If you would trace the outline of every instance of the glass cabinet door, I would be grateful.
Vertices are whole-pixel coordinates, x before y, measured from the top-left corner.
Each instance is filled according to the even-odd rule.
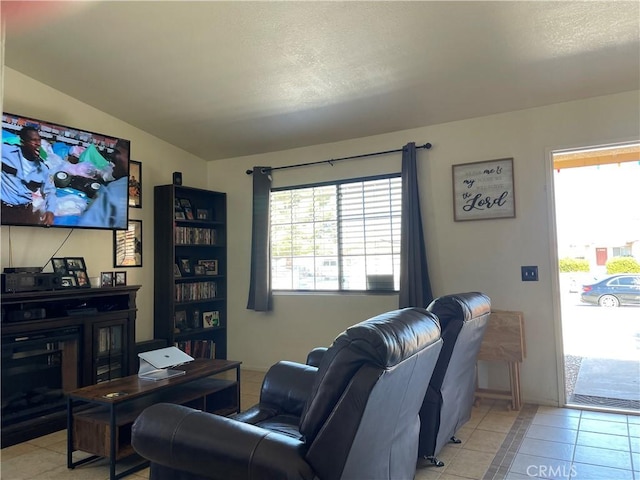
[[[95,383],[123,377],[127,371],[126,359],[123,348],[126,344],[126,331],[124,322],[114,322],[107,324],[98,324],[94,326],[95,377]]]

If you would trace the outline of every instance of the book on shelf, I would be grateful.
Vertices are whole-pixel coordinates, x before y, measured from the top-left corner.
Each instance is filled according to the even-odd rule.
[[[200,341],[198,340],[193,340],[192,343],[192,356],[195,358],[203,358],[202,355],[202,345]]]
[[[198,282],[175,284],[175,301],[180,302],[211,299],[217,297],[217,283],[214,281],[208,281],[204,282]]]
[[[201,340],[193,339],[195,340],[190,340],[175,342],[173,345],[194,358],[198,358],[215,359],[216,348],[214,340]]]
[[[175,229],[175,243],[181,245],[217,245],[217,233],[216,229],[196,227],[176,226]],[[180,212],[182,219],[189,219],[185,216],[185,212]]]

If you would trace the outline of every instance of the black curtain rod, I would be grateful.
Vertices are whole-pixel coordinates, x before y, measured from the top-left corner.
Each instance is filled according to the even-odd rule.
[[[299,164],[279,167],[261,169],[261,173],[265,173],[277,170],[301,167],[319,164],[327,163],[333,166],[333,163],[340,161],[381,155],[393,153],[402,152],[403,148],[397,149],[370,153],[340,158]],[[416,146],[416,149],[429,149],[433,146],[430,142],[423,145]],[[246,174],[249,175],[253,174],[253,169],[246,170]]]

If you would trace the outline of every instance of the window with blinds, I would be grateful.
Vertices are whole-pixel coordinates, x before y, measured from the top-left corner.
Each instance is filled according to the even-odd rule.
[[[401,209],[401,177],[397,174],[390,176],[375,177],[317,185],[271,190],[271,257],[273,290],[372,291],[396,291],[399,284]]]

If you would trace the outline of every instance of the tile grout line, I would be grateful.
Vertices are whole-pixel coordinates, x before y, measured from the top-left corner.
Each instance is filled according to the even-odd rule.
[[[573,444],[573,451],[571,456],[571,460],[570,467],[572,470],[575,463],[576,452],[578,444],[578,439],[580,434],[580,430],[583,418],[583,411],[580,411],[580,414],[578,418],[578,422],[576,430],[576,435],[575,440]]]
[[[538,409],[538,405],[524,404],[519,414],[484,476],[482,480],[503,480],[508,472],[515,455],[523,441],[526,432],[531,424],[534,417]]]

